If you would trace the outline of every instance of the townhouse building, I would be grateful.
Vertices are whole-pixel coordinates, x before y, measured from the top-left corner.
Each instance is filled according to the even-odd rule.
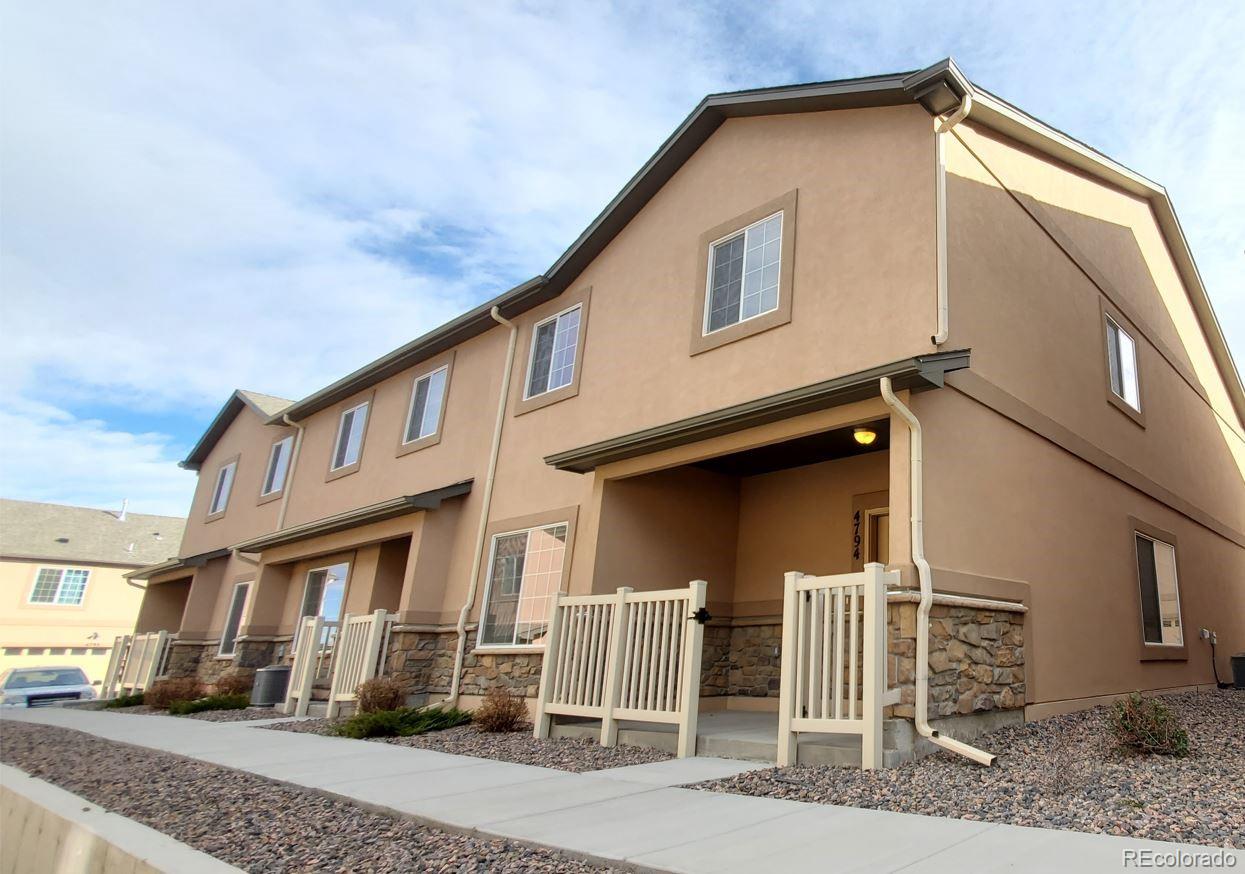
[[[414,701],[472,701],[498,683],[536,699],[557,597],[651,591],[706,581],[697,708],[776,711],[783,693],[784,574],[850,575],[875,562],[887,569],[885,669],[888,715],[951,724],[1050,716],[1136,690],[1183,690],[1215,682],[1211,651],[1200,629],[1216,633],[1223,675],[1229,652],[1245,649],[1245,393],[1165,189],[975,85],[948,60],[918,72],[708,96],[548,271],[299,401],[236,391],[183,463],[200,476],[179,557],[132,574],[148,586],[137,630],[172,633],[166,672],[205,679],[294,658],[301,622],[316,615],[327,625],[384,610],[386,635],[378,671],[403,681]]]

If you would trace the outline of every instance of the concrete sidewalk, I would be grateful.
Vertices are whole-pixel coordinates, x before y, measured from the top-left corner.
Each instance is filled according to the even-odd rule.
[[[1213,848],[697,791],[677,788],[679,784],[725,776],[760,766],[736,761],[696,758],[579,774],[370,742],[264,730],[244,723],[212,723],[190,719],[50,708],[6,713],[4,718],[49,724],[243,770],[440,826],[537,843],[603,861],[676,872],[813,871],[964,871],[968,870],[1092,872],[1122,869],[1125,850],[1209,852]],[[1227,851],[1244,864],[1245,853]]]

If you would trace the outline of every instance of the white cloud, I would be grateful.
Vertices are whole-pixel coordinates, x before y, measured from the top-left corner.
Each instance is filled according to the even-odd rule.
[[[114,453],[164,466],[162,477],[131,470],[157,502],[186,489],[188,476],[171,465],[235,386],[293,397],[305,394],[545,267],[568,245],[704,94],[712,91],[874,73],[920,66],[951,52],[985,86],[1169,186],[1239,360],[1245,359],[1245,276],[1239,231],[1245,186],[1233,148],[1245,135],[1242,105],[1199,86],[1208,80],[1240,81],[1244,54],[1229,43],[1245,26],[1240,3],[1200,4],[1197,17],[1163,6],[1120,12],[1067,3],[1017,10],[1004,4],[953,9],[929,1],[899,7],[792,2],[759,6],[662,4],[622,5],[307,3],[136,4],[7,4],[0,39],[0,75],[5,83],[0,171],[0,321],[0,410],[47,403],[71,418],[45,415],[30,427],[76,435],[100,463],[66,476],[43,440],[28,439],[16,467],[44,472],[39,484],[9,469],[0,480],[9,495],[71,496],[87,490],[92,470],[127,469]],[[196,421],[173,438],[127,433],[128,426],[73,419],[102,404]]]
[[[0,406],[0,433],[4,434],[4,453],[21,461],[0,467],[0,496],[19,496],[24,499],[118,510],[122,500],[129,499],[133,512],[180,516],[186,515],[195,484],[194,476],[169,464],[169,437],[154,433],[129,433],[109,429],[100,421],[82,420],[59,408],[34,402]]]

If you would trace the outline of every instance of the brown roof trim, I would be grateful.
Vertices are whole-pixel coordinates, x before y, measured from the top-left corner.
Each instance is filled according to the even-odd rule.
[[[273,415],[270,411],[259,406],[246,390],[235,390],[226,402],[187,456],[185,460],[179,462],[179,467],[188,470],[198,471],[209,453],[242,409],[249,408],[264,421],[269,424],[280,421],[280,413]],[[264,397],[285,403],[288,409],[291,402],[269,396]]]
[[[402,496],[278,531],[236,544],[233,549],[239,552],[254,553],[317,536],[334,533],[356,527],[360,525],[382,521],[412,512],[437,509],[444,500],[468,494],[474,482],[470,479],[414,495]]]
[[[144,567],[122,575],[126,579],[148,579],[152,576],[179,569],[202,567],[212,560],[225,557],[232,553],[232,549],[228,548],[219,549],[182,558],[171,558],[166,561]]]
[[[683,445],[793,417],[878,396],[880,392],[879,379],[890,376],[895,389],[916,391],[943,386],[945,373],[969,367],[969,350],[961,350],[907,359],[758,399],[577,448],[546,456],[544,462],[560,470],[585,473],[601,465]]]

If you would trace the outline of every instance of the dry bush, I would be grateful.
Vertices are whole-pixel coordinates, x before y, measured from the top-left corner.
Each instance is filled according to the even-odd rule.
[[[203,688],[199,681],[193,678],[172,678],[158,681],[144,692],[144,704],[165,710],[173,701],[184,701],[196,699],[203,696]]]
[[[1176,714],[1156,697],[1146,698],[1135,692],[1126,698],[1116,701],[1111,712],[1111,728],[1117,743],[1121,747],[1144,753],[1179,756],[1186,756],[1189,752],[1189,737]]]
[[[251,691],[254,677],[238,673],[229,673],[220,677],[214,685],[215,695],[234,696],[247,694]]]
[[[406,695],[403,686],[394,679],[381,677],[369,680],[359,685],[356,691],[359,712],[366,713],[397,710],[405,704]]]
[[[481,731],[493,733],[512,732],[521,729],[528,721],[528,712],[524,698],[514,694],[508,689],[499,686],[491,689],[487,692],[480,707],[474,711],[473,720],[475,724]]]

